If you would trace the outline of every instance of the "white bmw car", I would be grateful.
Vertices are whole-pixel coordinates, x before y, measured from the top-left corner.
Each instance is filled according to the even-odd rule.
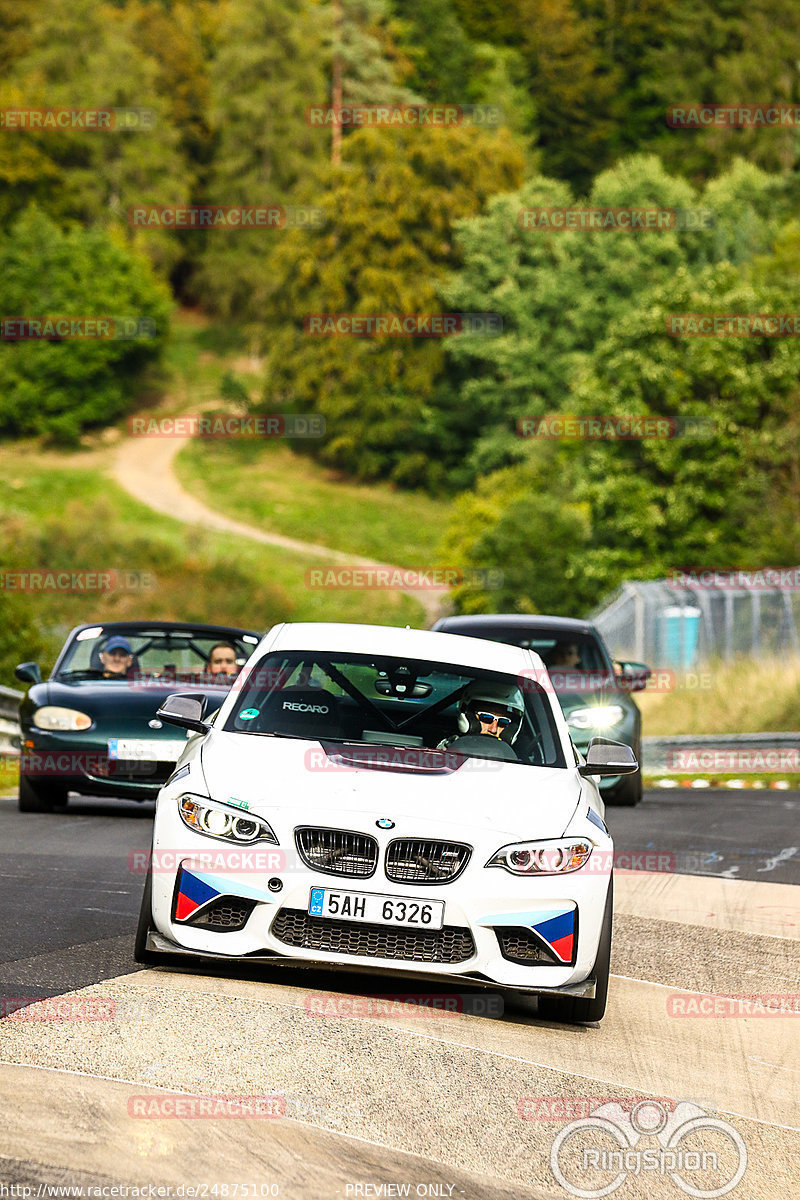
[[[574,748],[556,695],[538,682],[547,676],[540,658],[527,649],[450,634],[377,626],[301,623],[277,625],[266,634],[211,722],[204,719],[204,696],[172,695],[158,716],[195,732],[158,797],[153,842],[136,944],[138,962],[159,962],[163,955],[305,965],[538,994],[540,1016],[567,1021],[599,1021],[606,1007],[611,936],[613,847],[594,777],[637,770],[630,748],[598,738],[583,758]]]

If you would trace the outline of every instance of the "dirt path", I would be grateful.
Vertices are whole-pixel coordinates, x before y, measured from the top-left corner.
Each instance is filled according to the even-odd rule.
[[[209,529],[229,533],[296,553],[327,559],[329,562],[349,566],[398,570],[402,568],[349,554],[316,544],[297,540],[238,521],[211,509],[184,489],[174,473],[174,458],[190,439],[176,437],[149,439],[126,438],[120,445],[114,457],[111,469],[114,479],[133,497],[154,510],[190,524],[198,524]],[[428,623],[432,623],[441,613],[444,596],[441,592],[415,588],[403,589],[421,605]]]

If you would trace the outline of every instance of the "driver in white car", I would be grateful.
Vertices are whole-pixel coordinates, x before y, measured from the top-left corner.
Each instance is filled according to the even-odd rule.
[[[490,683],[473,685],[461,699],[457,719],[458,733],[443,740],[436,748],[445,749],[462,737],[473,735],[489,735],[512,745],[520,730],[524,709],[516,687],[507,688]]]

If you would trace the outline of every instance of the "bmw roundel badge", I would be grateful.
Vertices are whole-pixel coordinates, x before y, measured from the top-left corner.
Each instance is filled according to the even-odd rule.
[[[376,821],[376,826],[382,829],[392,829],[396,826],[394,822],[388,818],[383,817]]]

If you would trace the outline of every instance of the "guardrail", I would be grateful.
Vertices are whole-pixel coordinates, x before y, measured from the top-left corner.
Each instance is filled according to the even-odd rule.
[[[19,731],[18,708],[23,693],[11,688],[0,686],[0,756],[11,755],[16,756],[20,753],[19,742]]]
[[[647,774],[671,773],[675,774],[756,772],[791,771],[800,772],[800,732],[775,732],[769,733],[695,735],[677,735],[669,737],[646,737],[642,739],[642,753],[643,767]],[[725,765],[728,759],[732,765]]]

